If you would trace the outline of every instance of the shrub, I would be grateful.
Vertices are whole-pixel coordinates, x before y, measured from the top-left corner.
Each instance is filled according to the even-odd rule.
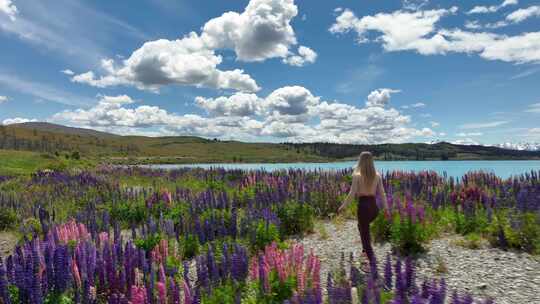
[[[199,241],[196,235],[188,234],[183,237],[181,244],[182,254],[182,255],[184,259],[190,259],[198,255],[200,251],[200,246]]]
[[[488,239],[493,246],[499,247],[505,249],[516,249],[535,254],[540,254],[540,219],[538,215],[533,212],[513,214],[509,212],[499,212],[492,224],[489,228]]]
[[[149,235],[144,238],[140,238],[136,239],[134,243],[135,243],[136,247],[140,248],[146,251],[147,252],[151,251],[161,240],[162,239],[161,235],[157,234],[151,234],[153,235]]]
[[[413,222],[408,218],[395,215],[391,229],[391,241],[393,246],[398,250],[400,254],[405,255],[415,254],[425,252],[424,245],[429,238],[428,226],[419,222]]]
[[[278,207],[277,214],[280,220],[280,234],[283,240],[288,236],[295,235],[302,235],[307,232],[312,232],[314,227],[314,209],[309,205],[305,203],[289,202],[285,204]]]
[[[4,230],[11,229],[15,227],[17,223],[17,216],[14,210],[12,209],[4,208],[0,208],[0,230]]]
[[[383,212],[382,211],[372,223],[371,226],[371,233],[375,242],[385,242],[390,240],[392,231],[391,230],[392,226],[392,222],[385,217]]]
[[[224,284],[220,286],[213,288],[210,294],[203,296],[202,303],[207,304],[232,304],[236,303],[235,300],[235,294],[236,296],[235,288],[231,283],[227,283],[229,284]]]
[[[255,239],[253,240],[251,245],[253,249],[257,251],[264,249],[268,245],[274,242],[279,242],[279,232],[277,227],[273,224],[264,221],[260,221],[256,223],[255,232]]]

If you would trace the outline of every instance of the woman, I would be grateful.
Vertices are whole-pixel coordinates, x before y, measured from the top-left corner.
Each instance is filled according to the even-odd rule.
[[[371,243],[369,225],[378,216],[379,209],[376,203],[376,194],[379,193],[385,210],[387,204],[385,191],[383,185],[381,176],[376,172],[372,154],[369,152],[361,152],[357,165],[353,172],[351,190],[343,203],[339,208],[338,212],[344,210],[354,199],[358,199],[357,213],[358,227],[360,234],[364,253],[366,257],[370,262],[374,261],[374,255]]]

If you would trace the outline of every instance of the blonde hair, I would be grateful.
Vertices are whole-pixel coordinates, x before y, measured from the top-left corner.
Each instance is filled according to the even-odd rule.
[[[376,171],[372,154],[369,152],[365,151],[360,154],[359,159],[357,165],[354,170],[354,174],[360,174],[360,176],[364,177],[364,181],[368,184],[372,184],[375,180],[376,175]]]

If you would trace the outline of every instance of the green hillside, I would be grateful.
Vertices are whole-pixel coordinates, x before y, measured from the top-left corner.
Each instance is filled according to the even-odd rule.
[[[540,152],[508,150],[495,147],[460,145],[456,145],[444,142],[434,144],[414,143],[366,145],[357,145],[322,143],[302,143],[298,144],[284,143],[248,143],[236,141],[225,141],[189,136],[161,137],[131,136],[123,136],[86,129],[74,128],[46,123],[26,123],[0,127],[0,149],[40,152],[44,155],[58,157],[78,153],[82,158],[115,163],[185,163],[208,162],[314,162],[331,161],[356,158],[359,153],[366,150],[373,152],[377,159],[386,160],[464,160],[493,159],[540,159]]]

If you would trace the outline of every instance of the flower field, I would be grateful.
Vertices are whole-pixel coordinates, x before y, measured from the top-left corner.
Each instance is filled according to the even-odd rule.
[[[471,303],[493,303],[492,299],[480,299],[448,289],[444,281],[417,278],[415,274],[415,257],[429,250],[427,241],[445,234],[460,234],[470,239],[480,238],[497,248],[540,254],[540,172],[532,172],[504,180],[488,173],[472,172],[459,179],[453,179],[430,172],[389,172],[383,176],[391,216],[380,215],[371,226],[375,241],[391,243],[393,249],[384,261],[371,265],[371,272],[366,274],[358,269],[358,258],[344,252],[338,268],[322,279],[320,273],[321,261],[311,250],[296,243],[294,239],[313,231],[318,221],[335,218],[335,212],[350,188],[351,171],[311,171],[295,170],[270,172],[260,171],[184,169],[168,171],[134,168],[102,167],[93,171],[65,172],[38,172],[29,177],[0,177],[0,229],[16,232],[20,240],[13,253],[0,260],[0,303],[153,303],[160,304],[183,303]],[[354,204],[340,216],[351,217],[355,214]]]

